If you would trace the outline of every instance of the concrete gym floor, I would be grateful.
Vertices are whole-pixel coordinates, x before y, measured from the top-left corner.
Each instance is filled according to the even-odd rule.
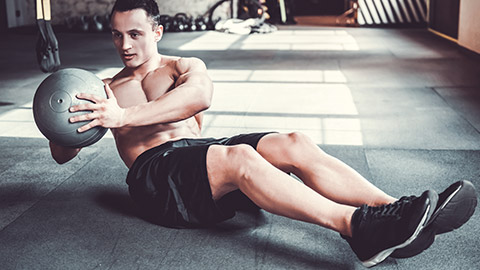
[[[423,29],[375,29],[286,27],[273,34],[245,36],[229,35],[215,32],[166,34],[158,47],[165,54],[200,57],[207,63],[216,89],[213,105],[205,117],[204,136],[221,137],[244,132],[271,130],[283,132],[300,131],[309,135],[326,151],[346,162],[376,185],[394,196],[417,194],[429,188],[439,192],[455,181],[468,178],[480,190],[480,61],[478,56],[467,52]],[[235,218],[210,229],[176,230],[151,224],[137,217],[125,184],[126,168],[118,157],[110,134],[96,144],[85,149],[70,163],[60,166],[51,159],[47,142],[36,129],[32,119],[31,103],[35,89],[47,75],[40,72],[35,61],[34,47],[36,35],[28,32],[2,34],[0,68],[0,269],[363,269],[346,242],[336,233],[323,228],[265,213],[239,213]],[[376,269],[475,269],[480,265],[480,218],[478,209],[470,221],[458,230],[440,236],[429,250],[411,259],[388,259]],[[63,67],[80,67],[105,77],[117,71],[122,65],[111,43],[109,34],[58,33]]]

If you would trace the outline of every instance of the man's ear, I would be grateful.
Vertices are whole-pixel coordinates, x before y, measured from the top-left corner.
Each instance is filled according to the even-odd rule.
[[[163,35],[163,26],[161,25],[157,25],[159,26],[156,26],[154,30],[154,34],[155,42],[159,42],[161,39]]]

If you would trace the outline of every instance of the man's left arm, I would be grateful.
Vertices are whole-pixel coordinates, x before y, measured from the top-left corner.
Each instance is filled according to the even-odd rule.
[[[154,100],[149,102],[126,108],[120,108],[112,91],[106,83],[105,89],[107,93],[108,99],[103,99],[90,95],[80,95],[79,98],[93,100],[94,104],[88,103],[72,107],[71,111],[79,111],[90,110],[94,112],[77,116],[71,118],[71,122],[94,120],[79,129],[79,133],[85,131],[95,126],[102,126],[108,128],[115,128],[129,126],[143,126],[155,124],[164,124],[176,122],[190,118],[209,108],[211,102],[213,91],[213,84],[207,73],[206,65],[200,59],[194,58],[182,59],[178,61],[177,68],[181,74],[177,80],[174,89]]]

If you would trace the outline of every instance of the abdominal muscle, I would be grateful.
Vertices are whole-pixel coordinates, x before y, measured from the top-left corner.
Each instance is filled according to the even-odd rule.
[[[168,124],[161,124],[139,127],[130,127],[111,129],[115,139],[118,152],[127,167],[130,168],[137,157],[145,151],[169,141],[187,138],[196,138],[200,137],[200,130],[194,118],[193,117],[176,123]]]

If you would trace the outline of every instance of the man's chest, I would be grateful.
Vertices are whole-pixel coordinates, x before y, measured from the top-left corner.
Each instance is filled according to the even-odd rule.
[[[168,92],[170,90],[174,88],[175,82],[174,78],[172,76],[164,75],[158,75],[151,78],[146,78],[141,81],[135,80],[128,81],[121,84],[113,88],[114,93],[119,105],[124,108],[133,106],[151,101],[156,99]]]

